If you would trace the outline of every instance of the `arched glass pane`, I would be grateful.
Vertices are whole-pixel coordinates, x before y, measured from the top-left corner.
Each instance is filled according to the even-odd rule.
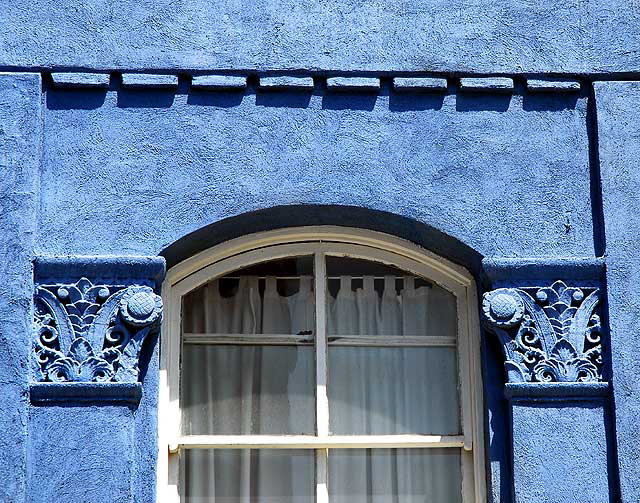
[[[452,294],[434,283],[398,268],[388,265],[360,259],[327,256],[327,330],[330,338],[352,335],[361,336],[449,337],[455,338],[457,334],[456,300]]]
[[[313,336],[314,318],[312,261],[309,256],[268,262],[245,268],[204,285],[184,298],[181,407],[183,412],[183,434],[311,434],[315,431],[314,366]]]
[[[393,267],[369,261],[340,257],[327,257],[328,385],[330,432],[336,434],[460,434],[456,340],[456,298],[440,287],[410,273]]]

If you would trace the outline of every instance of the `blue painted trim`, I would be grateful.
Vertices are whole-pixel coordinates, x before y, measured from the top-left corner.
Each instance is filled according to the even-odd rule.
[[[477,91],[504,92],[508,93],[514,91],[514,83],[512,78],[502,77],[469,77],[460,79],[460,91],[471,91],[475,92]]]
[[[527,90],[530,92],[579,92],[581,88],[580,82],[575,80],[557,80],[535,79],[527,79]]]
[[[604,397],[608,395],[610,387],[608,382],[570,383],[552,382],[548,383],[509,383],[505,384],[504,393],[506,398],[515,400],[525,398],[558,398],[563,399]]]
[[[148,74],[124,73],[126,74],[122,74],[122,83],[123,87],[134,88],[144,88],[148,87],[161,88],[176,88],[178,85],[178,75]]]
[[[393,79],[393,86],[395,91],[402,92],[413,92],[420,91],[425,92],[429,91],[434,92],[446,92],[448,84],[446,78],[425,78],[397,77]]]
[[[247,88],[247,78],[244,76],[209,75],[200,75],[198,76],[193,76],[192,79],[191,87],[195,89],[228,90],[243,90]]]
[[[482,262],[483,271],[490,281],[512,281],[523,279],[554,279],[559,278],[601,280],[605,271],[605,264],[602,259],[596,258],[541,259],[537,258],[485,258]]]
[[[54,405],[85,404],[90,403],[127,404],[138,405],[142,395],[142,386],[139,382],[133,383],[79,383],[34,383],[29,386],[30,400],[33,405]]]
[[[310,90],[314,89],[314,82],[312,77],[275,76],[271,77],[261,77],[259,81],[259,87],[263,89],[280,89],[284,88],[301,89],[306,89]]]
[[[327,79],[327,89],[338,91],[343,90],[353,90],[376,91],[380,89],[380,79],[373,77],[331,77]]]
[[[108,88],[110,81],[110,74],[106,73],[98,73],[60,72],[55,72],[51,74],[52,81],[55,87],[60,88]]]
[[[141,278],[154,280],[159,285],[164,278],[166,267],[164,258],[155,256],[39,256],[34,259],[34,275],[42,281],[49,278],[68,278],[71,272],[80,272],[79,276],[100,277],[107,277],[115,279],[124,279]]]

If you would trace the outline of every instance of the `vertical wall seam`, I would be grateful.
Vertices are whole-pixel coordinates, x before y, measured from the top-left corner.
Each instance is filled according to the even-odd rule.
[[[610,392],[605,402],[604,412],[607,456],[609,491],[609,499],[611,503],[617,503],[622,501],[619,456],[617,442],[618,437],[617,432],[617,423],[616,416],[615,395],[614,390],[615,386],[612,363],[610,315],[608,296],[608,289],[606,276],[607,272],[605,267],[601,286],[602,294],[602,312],[605,322],[605,351],[604,355],[605,359],[604,378],[610,382]]]
[[[589,145],[590,185],[594,246],[596,256],[603,258],[606,254],[606,236],[599,144],[597,104],[594,81],[588,84],[587,117],[587,134]],[[605,377],[610,383],[612,387],[604,408],[609,488],[609,499],[611,503],[621,502],[621,492],[619,458],[617,444],[617,437],[615,397],[613,390],[615,385],[612,366],[610,318],[609,311],[607,279],[607,272],[605,267],[601,287],[603,295],[602,307],[606,330]]]
[[[39,76],[39,103],[38,112],[39,116],[37,121],[39,129],[39,136],[37,149],[37,165],[34,169],[32,182],[33,198],[32,207],[33,209],[31,230],[32,234],[30,260],[30,282],[33,292],[33,285],[35,281],[34,270],[34,261],[36,253],[35,247],[39,230],[39,220],[42,209],[40,193],[44,154],[45,135],[44,128],[44,108],[46,104],[45,82],[41,74]],[[33,477],[32,464],[30,459],[31,443],[30,445],[31,410],[32,404],[27,405],[25,432],[27,441],[25,442],[24,453],[25,472],[26,476],[23,497],[25,503],[29,503],[30,485]],[[31,365],[27,364],[26,369],[27,374],[26,379],[27,383],[31,381]],[[34,307],[33,302],[30,303],[29,314],[30,320],[34,320]],[[32,356],[28,353],[27,358]]]
[[[587,109],[586,118],[587,134],[589,155],[590,187],[590,191],[594,247],[595,255],[602,258],[606,253],[606,239],[604,215],[599,148],[597,108],[594,85],[593,82],[588,82],[588,88]]]

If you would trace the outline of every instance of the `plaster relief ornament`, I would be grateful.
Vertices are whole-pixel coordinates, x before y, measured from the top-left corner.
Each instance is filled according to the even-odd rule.
[[[146,286],[130,286],[126,287],[94,285],[87,278],[82,278],[77,283],[70,285],[40,286],[36,288],[34,329],[35,335],[34,349],[41,380],[55,382],[138,382],[138,362],[143,342],[150,333],[158,329],[162,313],[162,299]]]
[[[535,382],[593,382],[601,380],[602,362],[602,351],[600,318],[594,311],[600,300],[598,289],[585,289],[568,287],[561,281],[556,281],[551,287],[539,288],[501,288],[484,294],[482,306],[484,316],[490,328],[500,339],[505,357],[505,367],[509,383]]]

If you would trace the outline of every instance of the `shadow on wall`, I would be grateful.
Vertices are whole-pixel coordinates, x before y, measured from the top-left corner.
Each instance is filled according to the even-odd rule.
[[[95,90],[77,89],[58,89],[48,91],[46,95],[46,105],[49,110],[69,110],[73,109],[86,110],[97,109],[103,106],[105,102],[107,93],[106,89]]]
[[[246,213],[219,221],[199,229],[183,237],[166,248],[160,253],[167,261],[167,269],[197,253],[222,242],[252,233],[291,227],[315,225],[332,225],[368,229],[393,235],[415,243],[466,268],[477,277],[480,273],[482,256],[467,245],[435,228],[424,223],[391,213],[358,207],[333,205],[285,205]]]
[[[97,109],[104,105],[108,91],[117,93],[116,106],[120,108],[170,108],[176,104],[176,95],[186,95],[187,105],[227,108],[239,106],[248,95],[255,95],[255,106],[286,108],[308,108],[314,95],[322,96],[322,110],[350,110],[373,111],[380,97],[387,99],[390,112],[441,110],[448,96],[455,96],[455,111],[460,112],[474,112],[481,111],[504,112],[516,104],[526,111],[558,111],[575,108],[579,99],[586,96],[584,91],[577,93],[529,93],[522,82],[516,82],[514,93],[505,94],[477,91],[461,92],[455,84],[451,83],[445,92],[398,92],[392,89],[391,84],[385,79],[378,91],[360,90],[333,92],[318,84],[312,89],[283,88],[267,89],[259,88],[255,79],[250,79],[247,89],[229,90],[207,90],[192,88],[188,79],[180,78],[177,89],[145,88],[147,89],[123,88],[119,78],[113,77],[108,89],[55,88],[47,81],[47,107],[52,110],[83,109]]]

